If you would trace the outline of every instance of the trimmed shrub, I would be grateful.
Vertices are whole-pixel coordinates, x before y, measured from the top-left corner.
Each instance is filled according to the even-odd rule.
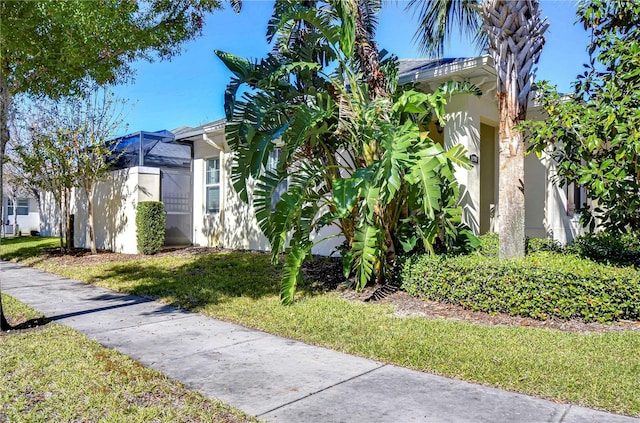
[[[558,241],[546,238],[526,238],[526,250],[527,254],[542,251],[548,251],[561,252],[565,249]],[[499,252],[499,237],[497,233],[487,233],[478,237],[480,241],[480,246],[478,253],[487,257],[497,257]]]
[[[640,266],[640,234],[635,233],[617,234],[613,234],[605,232],[601,232],[596,234],[590,233],[586,234],[577,238],[567,247],[567,251],[592,260],[613,265],[624,266],[632,265],[638,267]]]
[[[545,238],[526,238],[526,253],[529,254],[541,251],[557,252],[559,253],[564,251],[564,246],[559,242],[553,239]]]
[[[138,202],[136,218],[137,235],[137,248],[139,253],[147,255],[155,254],[160,251],[164,243],[166,217],[165,216],[164,203],[155,201]]]
[[[603,265],[568,254],[560,254],[549,252],[537,252],[521,260],[505,260],[477,255],[470,255],[450,257],[444,256],[413,256],[403,258],[400,276],[402,288],[412,295],[431,300],[461,305],[470,310],[530,317],[538,319],[558,318],[565,319],[578,318],[588,321],[610,322],[621,319],[636,320],[640,318],[640,273],[632,268],[616,268]]]
[[[480,241],[480,246],[477,252],[481,255],[488,257],[497,257],[499,253],[499,235],[496,233],[486,233],[478,237]]]

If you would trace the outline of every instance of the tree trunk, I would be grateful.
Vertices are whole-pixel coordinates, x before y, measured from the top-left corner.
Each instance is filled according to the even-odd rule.
[[[94,224],[93,189],[90,187],[85,186],[85,193],[87,198],[88,210],[89,226],[88,224],[90,242],[91,246],[91,253],[95,255],[97,252],[96,242],[95,237]]]
[[[56,199],[58,204],[59,210],[59,215],[58,222],[59,230],[60,252],[64,253],[65,249],[64,238],[64,229],[63,225],[64,219],[64,207],[62,191],[61,189]]]
[[[6,147],[10,137],[8,125],[8,118],[11,101],[11,94],[8,88],[7,79],[6,80],[8,74],[4,66],[0,70],[0,204],[3,204],[3,170]],[[3,311],[1,295],[1,284],[0,287],[0,331],[6,331],[12,329],[4,315]]]
[[[18,234],[17,229],[18,228],[17,223],[17,197],[13,196],[12,198],[13,204],[13,235],[15,238]]]
[[[71,193],[69,188],[64,188],[64,209],[65,227],[65,231],[66,247],[68,252],[74,249],[74,243],[71,225],[70,208],[70,201]]]
[[[525,118],[529,96],[534,76],[532,67],[537,62],[545,41],[543,34],[549,26],[545,19],[540,19],[539,0],[485,0],[480,7],[483,20],[483,26],[489,41],[489,52],[493,58],[497,76],[497,91],[500,120],[499,141],[499,186],[498,209],[499,255],[500,259],[524,257],[525,249],[524,142],[524,133],[513,129]]]
[[[506,104],[501,106],[500,115],[499,148],[499,186],[498,219],[499,249],[499,257],[503,259],[525,257],[525,216],[524,171],[524,144],[522,132],[513,130],[513,125],[520,122],[520,118],[514,115],[514,109],[512,105]],[[507,94],[501,94],[500,102],[508,103],[508,98],[514,96]]]

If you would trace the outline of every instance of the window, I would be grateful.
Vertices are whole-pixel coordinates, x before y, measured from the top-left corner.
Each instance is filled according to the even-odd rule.
[[[220,210],[220,162],[219,158],[211,158],[206,161],[205,189],[206,191],[206,213],[209,214],[218,213]]]
[[[272,211],[275,210],[275,206],[280,199],[282,195],[287,191],[288,186],[287,179],[282,180],[274,191],[271,200],[271,205]],[[280,155],[281,149],[277,148],[271,152],[270,152],[267,163],[266,170],[277,174],[277,169],[278,163],[280,159]]]
[[[583,188],[574,183],[568,183],[565,188],[567,197],[567,215],[570,217],[574,217],[578,209],[584,207],[586,202],[586,196]]]
[[[29,200],[27,199],[18,199],[17,202],[17,215],[28,215],[29,213]],[[12,199],[8,199],[8,215],[10,216],[14,215],[13,205],[14,206]]]

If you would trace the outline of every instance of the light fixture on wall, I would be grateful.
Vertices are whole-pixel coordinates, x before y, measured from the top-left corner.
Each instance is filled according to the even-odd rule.
[[[478,155],[474,153],[469,156],[469,158],[472,164],[478,164],[479,162],[479,157]]]

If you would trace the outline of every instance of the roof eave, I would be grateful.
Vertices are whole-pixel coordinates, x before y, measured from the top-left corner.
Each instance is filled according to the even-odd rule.
[[[476,57],[437,66],[433,68],[411,72],[399,76],[399,84],[405,84],[415,82],[420,82],[438,78],[441,78],[446,75],[453,75],[459,72],[470,69],[482,69],[490,73],[496,74],[495,73],[491,57],[487,55],[484,56]]]

